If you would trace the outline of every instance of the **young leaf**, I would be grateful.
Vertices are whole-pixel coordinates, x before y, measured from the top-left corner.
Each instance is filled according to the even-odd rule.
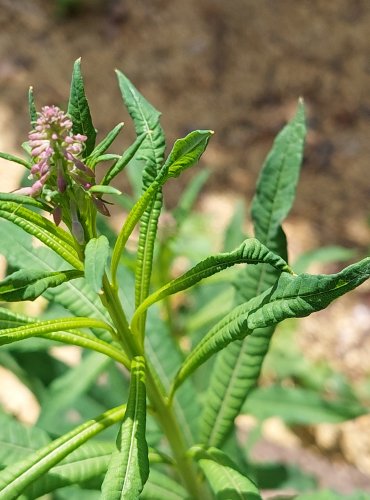
[[[104,194],[121,195],[122,193],[121,191],[117,189],[112,186],[105,185],[99,184],[100,185],[95,185],[90,188],[88,192]]]
[[[144,134],[139,135],[135,141],[123,154],[120,159],[117,160],[111,167],[105,175],[101,182],[102,185],[108,185],[118,173],[120,173],[132,159],[135,155],[144,141],[147,137],[147,133],[142,133]]]
[[[281,225],[293,203],[303,156],[303,149],[306,131],[303,102],[299,102],[298,109],[295,116],[278,135],[261,171],[257,186],[257,191],[252,204],[252,214],[255,236],[272,251],[287,261],[287,251],[286,238]],[[205,402],[200,428],[202,442],[215,446],[221,446],[231,429],[243,403],[249,392],[256,385],[264,358],[268,350],[270,340],[274,330],[272,326],[254,332],[243,340],[233,342],[217,356]],[[236,283],[237,290],[235,302],[239,304],[255,297],[273,285],[278,277],[277,271],[269,266],[249,266],[241,271]]]
[[[119,133],[122,129],[125,123],[121,122],[120,121],[107,135],[94,149],[87,160],[87,163],[90,164],[91,160],[95,159],[100,156],[104,154],[105,152],[115,140]]]
[[[33,87],[31,86],[29,87],[28,96],[28,101],[29,113],[31,125],[33,127],[37,120],[37,112],[34,99]]]
[[[176,141],[170,154],[165,163],[164,169],[166,170],[168,177],[175,177],[179,176],[181,172],[188,168],[189,168],[199,161],[206,148],[210,138],[214,132],[209,130],[197,130],[190,133],[185,137]]]
[[[0,301],[10,302],[30,300],[32,301],[44,293],[47,289],[59,286],[61,284],[67,281],[83,276],[82,271],[70,270],[51,273],[37,270],[28,269],[18,271],[6,277],[4,280],[0,281]]]
[[[148,297],[137,309],[132,320],[131,326],[133,331],[137,332],[139,318],[146,310],[151,305],[167,296],[186,289],[194,285],[200,281],[231,266],[242,263],[254,264],[261,263],[267,263],[274,267],[280,271],[290,271],[290,269],[284,260],[271,252],[257,240],[252,238],[243,242],[238,248],[231,252],[227,253],[223,253],[207,258],[178,278],[168,283]]]
[[[12,500],[21,494],[23,490],[84,443],[96,435],[112,425],[120,421],[125,411],[125,405],[112,409],[93,419],[88,421],[35,452],[31,454],[21,461],[14,464],[10,465],[0,472],[0,498],[3,500]]]
[[[86,246],[85,251],[85,277],[87,282],[96,293],[101,293],[102,289],[102,282],[109,253],[109,241],[103,234],[100,237],[91,239]]]
[[[295,317],[302,317],[325,308],[334,300],[360,285],[370,277],[370,258],[366,258],[361,261],[346,268],[337,274],[327,275],[314,275],[304,274],[297,276],[293,276],[287,273],[282,273],[275,285],[255,298],[237,307],[215,326],[198,344],[186,359],[175,378],[172,392],[199,366],[214,354],[222,349],[231,342],[242,339],[258,328],[265,328],[276,324],[288,318]],[[253,356],[253,352],[249,354]]]
[[[144,486],[149,474],[149,470],[148,449],[145,437],[146,416],[145,366],[143,357],[135,357],[132,362],[131,369],[131,380],[129,397],[126,411],[120,432],[117,438],[117,449],[113,454],[109,466],[108,471],[102,486],[102,495],[105,500],[133,500],[137,499]]]
[[[188,451],[198,463],[204,473],[213,492],[216,498],[251,500],[262,500],[257,487],[253,481],[241,473],[234,462],[224,453],[220,450],[213,447],[206,449],[197,446]]]
[[[68,106],[68,114],[71,116],[73,124],[73,134],[81,134],[87,136],[85,151],[86,156],[90,155],[94,148],[96,137],[96,132],[92,122],[89,106],[85,93],[83,80],[81,72],[81,60],[80,58],[75,61],[72,76],[70,95]]]

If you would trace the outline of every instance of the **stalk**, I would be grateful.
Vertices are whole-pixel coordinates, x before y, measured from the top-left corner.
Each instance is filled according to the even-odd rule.
[[[163,391],[158,378],[148,359],[146,361],[147,394],[162,429],[167,438],[175,459],[178,471],[186,488],[194,500],[206,500],[208,497],[208,493],[200,482],[198,475],[194,466],[189,458],[186,454],[187,448],[183,435],[172,409],[167,403],[167,399]],[[110,284],[108,278],[104,275],[103,282],[103,287],[104,293],[102,300],[110,315],[119,336],[119,340],[124,350],[130,358],[138,354],[143,355],[143,347],[138,344],[138,340],[132,334],[117,293]]]

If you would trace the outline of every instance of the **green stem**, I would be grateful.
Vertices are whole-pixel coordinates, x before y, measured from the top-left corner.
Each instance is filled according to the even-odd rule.
[[[125,313],[123,309],[116,289],[112,287],[106,275],[103,276],[103,295],[100,296],[103,304],[106,307],[117,330],[118,340],[126,353],[131,359],[137,355],[143,355],[142,350],[135,340],[135,339],[131,332]]]
[[[154,408],[155,413],[171,447],[178,470],[184,484],[194,500],[206,500],[208,497],[208,493],[200,482],[195,468],[192,462],[187,455],[187,447],[181,430],[171,407],[168,406],[161,390],[160,389],[152,372],[153,368],[147,363],[147,370],[146,374],[147,384],[147,390],[148,396]]]
[[[147,391],[149,400],[154,408],[161,427],[167,438],[173,453],[179,472],[184,484],[192,496],[196,500],[207,500],[207,494],[203,489],[191,460],[186,454],[187,448],[183,435],[172,409],[168,404],[159,380],[149,360],[146,360]],[[107,309],[116,328],[119,336],[119,340],[124,350],[131,359],[136,355],[143,355],[143,347],[138,344],[138,340],[132,333],[130,329],[123,309],[119,299],[117,290],[113,288],[106,276],[103,277],[103,287],[104,293],[102,300]]]

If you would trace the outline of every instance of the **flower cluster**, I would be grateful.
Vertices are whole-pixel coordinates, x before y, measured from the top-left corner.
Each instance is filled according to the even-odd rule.
[[[56,106],[44,106],[37,119],[35,129],[29,133],[29,145],[31,148],[31,155],[37,162],[32,166],[30,178],[35,180],[32,186],[19,190],[18,194],[24,194],[36,197],[40,195],[44,186],[46,185],[48,181],[52,184],[54,179],[57,179],[56,185],[58,192],[64,192],[68,183],[68,173],[73,177],[87,189],[92,185],[95,177],[94,172],[83,164],[77,157],[82,153],[87,137],[80,134],[72,135],[72,122],[68,116]],[[83,175],[78,175],[80,169]]]
[[[35,162],[32,166],[29,178],[33,180],[32,186],[19,189],[15,193],[30,196],[37,198],[41,196],[54,206],[53,216],[56,224],[60,224],[64,214],[71,223],[72,233],[79,223],[78,213],[84,212],[87,203],[92,201],[96,208],[104,215],[109,216],[109,212],[103,200],[96,194],[88,192],[90,188],[95,185],[95,172],[84,163],[81,158],[87,136],[79,134],[73,134],[73,124],[69,116],[55,105],[43,107],[37,118],[34,130],[29,133],[29,140],[30,152]]]

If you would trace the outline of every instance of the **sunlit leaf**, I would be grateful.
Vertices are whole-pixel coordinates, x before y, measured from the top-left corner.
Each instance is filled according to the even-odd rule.
[[[148,449],[145,437],[146,416],[145,366],[143,357],[137,357],[133,359],[131,367],[131,377],[130,392],[125,415],[117,440],[117,449],[113,454],[109,466],[108,471],[102,486],[102,495],[105,500],[133,500],[137,499],[144,486],[149,474],[149,470]]]

